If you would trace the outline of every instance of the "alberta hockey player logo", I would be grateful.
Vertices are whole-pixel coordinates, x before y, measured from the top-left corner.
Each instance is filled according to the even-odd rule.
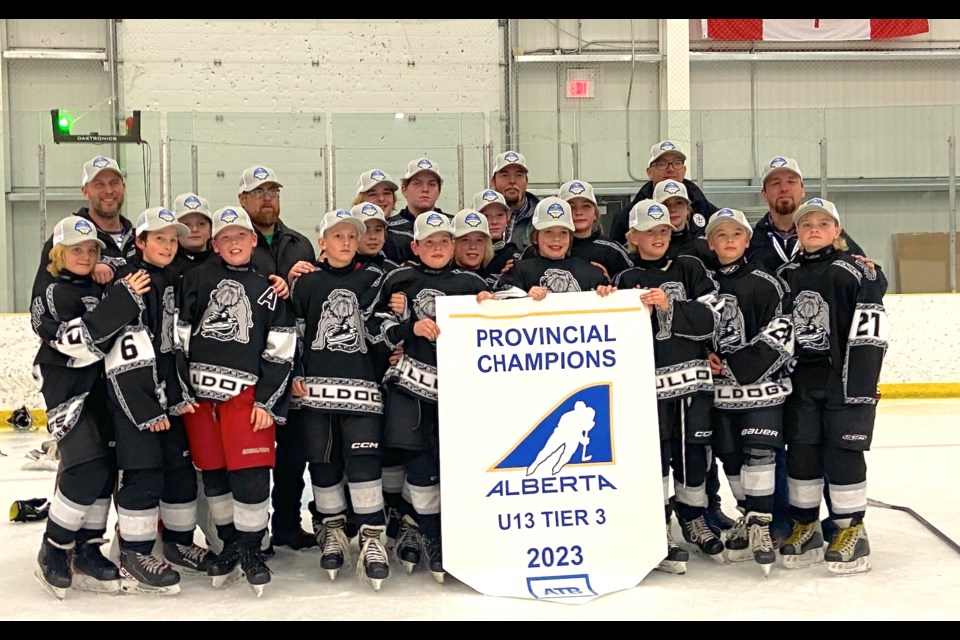
[[[669,311],[665,312],[658,307],[656,307],[659,329],[656,335],[656,339],[661,340],[665,340],[670,338],[669,321],[672,317],[672,312],[673,308],[671,304]],[[668,300],[686,300],[685,288],[681,282],[667,282],[660,285],[659,289],[663,290]]]
[[[815,291],[802,291],[797,296],[794,303],[793,317],[795,328],[796,344],[804,349],[816,351],[829,351],[829,304]]]
[[[366,353],[367,351],[357,298],[352,291],[341,289],[335,289],[323,304],[316,337],[311,345],[311,349],[319,351],[325,349],[350,353],[358,352]]]
[[[249,331],[253,324],[252,319],[252,310],[243,285],[233,280],[223,280],[210,295],[210,303],[206,310],[198,328],[200,333],[203,337],[225,342],[230,341],[236,341],[244,344],[249,342]]]
[[[570,394],[544,415],[522,439],[499,461],[489,470],[522,470],[526,476],[556,476],[567,466],[585,464],[608,464],[613,462],[612,427],[610,423],[611,401],[611,384],[603,383],[577,390]]]
[[[572,274],[566,270],[556,269],[547,269],[544,273],[540,280],[540,285],[553,293],[576,292],[580,292],[581,288]]]
[[[722,348],[734,348],[744,345],[744,320],[735,295],[721,294],[723,305],[717,330],[717,345]]]

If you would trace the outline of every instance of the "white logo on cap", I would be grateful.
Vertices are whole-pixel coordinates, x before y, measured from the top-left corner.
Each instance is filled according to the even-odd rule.
[[[508,151],[504,156],[504,160],[511,162],[519,162],[520,158],[519,158],[518,154],[512,151]]]
[[[176,218],[173,213],[166,209],[161,209],[156,216],[162,220],[168,222],[175,222]]]
[[[382,171],[378,170],[373,170],[370,175],[370,178],[375,181],[381,181],[385,179],[385,175]]]
[[[650,206],[647,211],[647,216],[655,220],[659,220],[663,218],[665,214],[663,210],[660,206],[655,204]]]
[[[465,224],[471,227],[478,227],[481,225],[481,221],[478,215],[471,212],[466,215],[464,219]]]
[[[421,159],[417,164],[417,166],[421,169],[432,169],[433,167],[432,163],[427,159]]]
[[[558,219],[562,217],[564,213],[563,207],[560,205],[555,203],[548,206],[547,210],[547,214],[554,219]]]
[[[497,192],[491,190],[487,190],[481,195],[482,199],[489,202],[493,202],[497,200]]]
[[[374,205],[367,203],[362,206],[361,211],[362,214],[370,216],[374,216],[377,215],[377,210]]]
[[[76,231],[83,235],[88,235],[92,233],[93,229],[91,225],[85,220],[80,220],[75,223],[74,227]]]
[[[665,193],[672,195],[680,192],[680,187],[674,182],[670,182],[665,185],[663,189]]]
[[[239,217],[238,213],[232,209],[227,209],[221,213],[220,218],[222,222],[231,223],[237,220]]]
[[[341,210],[337,210],[335,214],[337,218],[342,218],[351,217],[351,213],[348,211],[344,209],[339,209]]]
[[[732,210],[728,208],[724,208],[719,210],[718,210],[715,215],[719,217],[720,216],[733,216],[734,214]]]
[[[675,150],[676,146],[672,142],[668,141],[664,141],[660,146],[660,150],[664,151],[671,150]]]
[[[199,208],[201,204],[199,200],[196,196],[190,196],[184,200],[183,206],[189,209],[195,209]]]
[[[568,189],[568,192],[575,195],[578,195],[582,193],[586,190],[584,186],[578,182],[573,182]]]
[[[785,166],[787,163],[786,159],[782,157],[777,157],[772,159],[770,163],[770,168],[777,168]]]
[[[818,198],[815,198],[808,200],[806,204],[811,205],[823,206],[824,204],[822,200]]]
[[[263,180],[269,177],[269,173],[264,167],[259,167],[254,170],[252,174],[254,178],[259,180]]]
[[[438,227],[443,225],[443,218],[438,214],[435,213],[428,216],[425,222],[429,226]]]
[[[100,156],[92,160],[92,165],[96,168],[101,169],[105,167],[109,166],[110,162],[108,158]]]

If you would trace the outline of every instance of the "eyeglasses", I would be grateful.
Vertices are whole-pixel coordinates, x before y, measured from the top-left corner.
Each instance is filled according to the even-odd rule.
[[[651,166],[659,170],[665,170],[668,166],[675,169],[679,169],[683,167],[685,161],[680,159],[676,159],[671,161],[659,160],[654,162],[649,166]]]
[[[266,197],[274,198],[278,198],[280,193],[280,188],[266,189],[258,188],[247,192],[247,193],[257,199],[262,199]]]

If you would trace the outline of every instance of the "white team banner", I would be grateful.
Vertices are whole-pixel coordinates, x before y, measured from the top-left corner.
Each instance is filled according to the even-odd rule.
[[[550,294],[540,302],[527,298],[478,302],[471,296],[437,296],[439,421],[443,563],[447,572],[483,594],[581,604],[604,594],[635,587],[666,555],[653,353],[650,317],[636,290],[616,292],[603,299],[594,292]]]

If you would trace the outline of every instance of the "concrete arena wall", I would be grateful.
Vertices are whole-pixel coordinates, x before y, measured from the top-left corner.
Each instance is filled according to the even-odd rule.
[[[960,294],[903,294],[886,296],[885,301],[890,327],[890,344],[881,375],[881,392],[884,398],[929,397],[960,397]],[[0,319],[0,351],[4,356],[0,361],[0,431],[12,428],[7,422],[13,409],[25,405],[33,411],[36,424],[45,424],[44,404],[32,377],[32,362],[39,344],[39,338],[32,332],[28,314],[1,314]]]

